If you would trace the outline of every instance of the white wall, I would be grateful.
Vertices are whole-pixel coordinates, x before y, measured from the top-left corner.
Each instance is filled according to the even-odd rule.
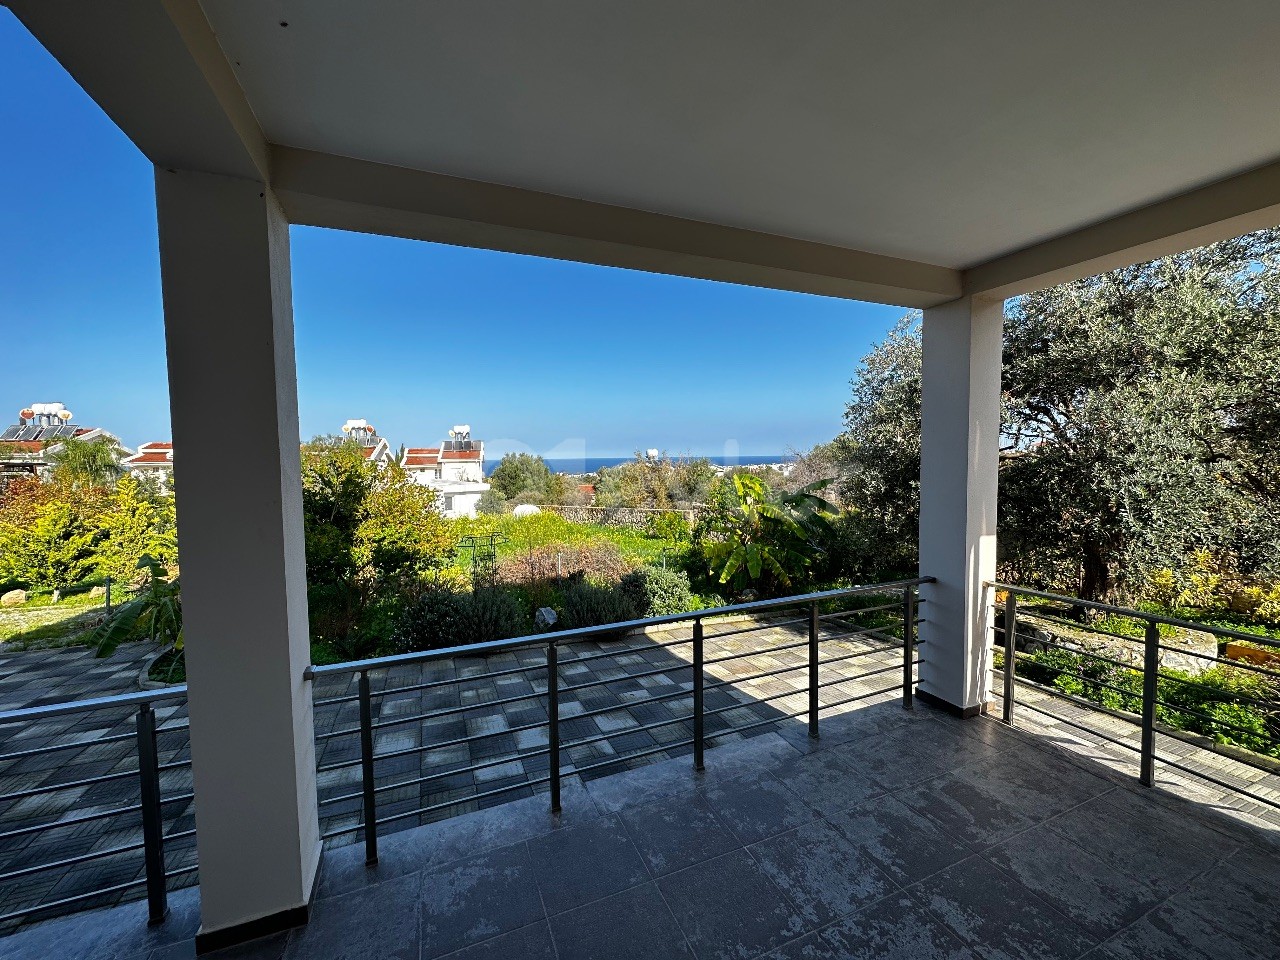
[[[920,523],[920,575],[936,577],[938,583],[922,586],[921,660],[918,689],[924,694],[967,713],[981,709],[988,699],[990,626],[982,584],[995,576],[997,475],[999,447],[1003,301],[966,298],[924,310],[923,339]]]
[[[288,228],[274,197],[258,182],[156,169],[156,182],[173,438],[182,455],[175,461],[184,617],[201,894],[202,935],[302,907],[309,902],[320,850],[310,685],[302,676],[310,660]],[[253,469],[228,469],[228,449]]]

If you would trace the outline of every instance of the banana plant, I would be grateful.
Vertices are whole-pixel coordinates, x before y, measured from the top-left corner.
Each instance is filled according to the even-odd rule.
[[[793,493],[774,499],[765,483],[754,475],[744,473],[733,475],[729,509],[713,528],[711,537],[702,546],[712,572],[722,584],[730,585],[737,591],[750,587],[767,593],[775,585],[787,586],[811,564],[821,535],[836,512],[836,507],[819,495],[831,480],[817,481]]]
[[[167,569],[152,557],[144,555],[137,564],[138,569],[147,571],[145,586],[136,597],[120,606],[89,635],[88,644],[95,648],[95,657],[108,657],[124,642],[144,639],[160,643],[168,649],[181,651],[183,647],[183,631],[179,577],[170,578]]]

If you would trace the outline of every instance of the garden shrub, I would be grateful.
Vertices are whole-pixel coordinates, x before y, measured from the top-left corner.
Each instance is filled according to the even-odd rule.
[[[1171,728],[1190,732],[1280,759],[1280,685],[1263,675],[1227,666],[1216,666],[1198,674],[1176,669],[1161,669],[1157,685],[1157,722]],[[1116,710],[1140,714],[1142,707],[1142,671],[1092,659],[1078,652],[1054,649],[1018,656],[1017,671],[1023,677]]]
[[[674,511],[664,511],[650,517],[645,525],[645,531],[648,536],[677,543],[687,541],[691,535],[691,528],[689,523],[682,514]]]
[[[390,644],[391,652],[400,653],[442,648],[516,637],[531,632],[531,626],[525,611],[517,598],[502,588],[488,587],[468,592],[445,589],[428,589],[406,609]]]
[[[688,575],[684,572],[649,566],[645,566],[624,575],[619,584],[619,589],[641,613],[645,617],[670,615],[694,610],[700,608],[700,603],[693,593]]]
[[[618,587],[594,584],[579,574],[568,579],[561,591],[558,629],[572,629],[637,619],[644,615],[635,598]]]

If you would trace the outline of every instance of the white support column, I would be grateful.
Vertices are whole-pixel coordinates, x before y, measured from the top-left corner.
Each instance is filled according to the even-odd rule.
[[[1003,301],[967,297],[924,310],[923,335],[921,473],[919,550],[921,575],[935,577],[938,583],[922,586],[921,660],[918,690],[923,695],[972,716],[988,702],[990,626],[983,600],[982,582],[995,578],[997,476],[999,448]]]
[[[308,683],[303,678],[309,652],[288,225],[271,191],[254,181],[156,168],[156,183],[171,405],[201,891],[201,950],[304,920],[319,859],[312,710]]]

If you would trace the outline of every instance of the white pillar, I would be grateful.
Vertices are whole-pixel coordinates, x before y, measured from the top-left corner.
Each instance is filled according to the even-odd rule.
[[[201,950],[304,920],[319,859],[312,713],[309,686],[303,678],[309,652],[288,224],[269,189],[253,181],[156,168],[156,185],[169,376],[201,891]]]
[[[935,577],[938,583],[923,586],[920,637],[923,642],[918,689],[926,700],[938,701],[967,715],[977,714],[989,700],[989,628],[981,584],[995,578],[997,479],[999,447],[1003,302],[965,297],[924,311],[923,334],[921,468],[919,553],[921,575]]]

